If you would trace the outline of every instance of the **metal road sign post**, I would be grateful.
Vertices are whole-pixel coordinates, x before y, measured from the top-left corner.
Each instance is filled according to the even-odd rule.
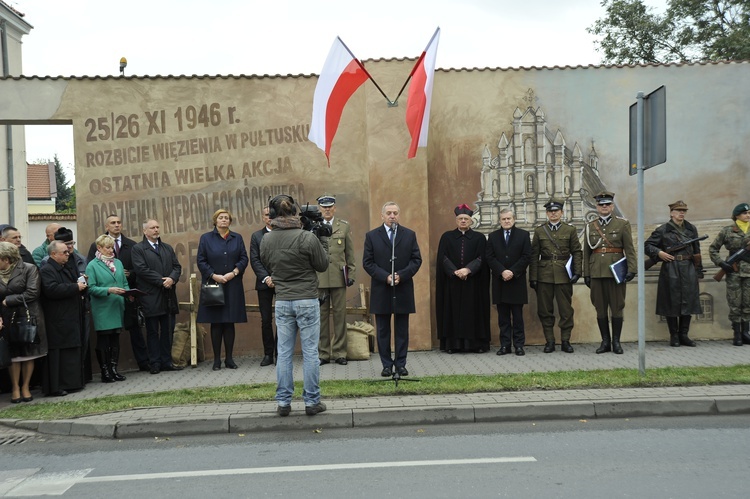
[[[644,207],[644,171],[666,161],[666,102],[665,87],[661,86],[646,97],[643,92],[637,92],[637,102],[630,106],[630,154],[629,175],[637,174],[637,194],[638,198],[637,215],[638,232],[637,237],[639,248],[637,255],[638,295],[638,343],[639,371],[641,375],[645,375],[645,298]]]

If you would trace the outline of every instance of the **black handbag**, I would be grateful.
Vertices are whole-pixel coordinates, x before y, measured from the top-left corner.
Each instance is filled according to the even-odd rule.
[[[200,305],[212,307],[215,306],[223,306],[225,302],[224,299],[224,290],[222,285],[218,283],[213,283],[207,282],[202,285],[200,295]]]
[[[22,295],[25,312],[25,316],[23,313],[19,314],[14,311],[11,321],[9,338],[11,343],[22,344],[39,344],[39,338],[37,332],[37,318],[31,315],[25,300]]]
[[[7,368],[11,366],[11,360],[10,347],[5,337],[0,335],[0,369]]]

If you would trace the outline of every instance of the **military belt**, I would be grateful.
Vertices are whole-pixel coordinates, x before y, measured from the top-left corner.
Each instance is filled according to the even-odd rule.
[[[566,260],[571,256],[569,255],[543,255],[539,258],[542,260]]]
[[[680,261],[693,260],[693,255],[675,255],[674,257],[674,261]]]
[[[592,251],[594,253],[604,254],[605,253],[623,253],[623,249],[621,248],[604,247],[602,248],[598,248]]]

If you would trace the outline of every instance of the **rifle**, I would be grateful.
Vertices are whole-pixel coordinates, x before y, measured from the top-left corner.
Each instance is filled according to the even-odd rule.
[[[725,262],[733,267],[736,273],[739,269],[737,265],[738,261],[744,257],[750,250],[750,242],[745,248],[742,248],[727,258]],[[722,282],[721,281],[727,272],[722,268],[712,277],[718,282]]]
[[[703,236],[690,239],[670,247],[666,249],[661,250],[669,254],[681,250],[694,243],[707,239],[709,236],[704,234]],[[654,260],[649,257],[645,262],[645,270],[649,269],[661,261],[662,260]]]

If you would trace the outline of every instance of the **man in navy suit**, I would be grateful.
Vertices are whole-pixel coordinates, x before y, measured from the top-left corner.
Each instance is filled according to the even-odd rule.
[[[509,209],[502,209],[500,213],[501,228],[489,234],[486,249],[486,260],[492,271],[492,302],[497,305],[500,334],[500,348],[496,355],[505,355],[511,352],[511,348],[515,344],[515,354],[519,356],[525,355],[525,335],[523,315],[523,305],[529,302],[526,284],[526,270],[530,263],[531,249],[530,236],[528,231],[516,227],[513,211]]]
[[[377,343],[383,369],[380,376],[387,377],[392,376],[395,370],[401,376],[408,375],[406,364],[409,336],[409,314],[415,313],[415,306],[413,277],[420,268],[422,261],[415,232],[399,224],[400,208],[395,202],[388,202],[383,205],[381,213],[382,225],[368,232],[365,237],[363,260],[363,268],[371,277],[370,310],[376,317]],[[394,315],[395,343],[395,361],[391,356],[391,315]]]

